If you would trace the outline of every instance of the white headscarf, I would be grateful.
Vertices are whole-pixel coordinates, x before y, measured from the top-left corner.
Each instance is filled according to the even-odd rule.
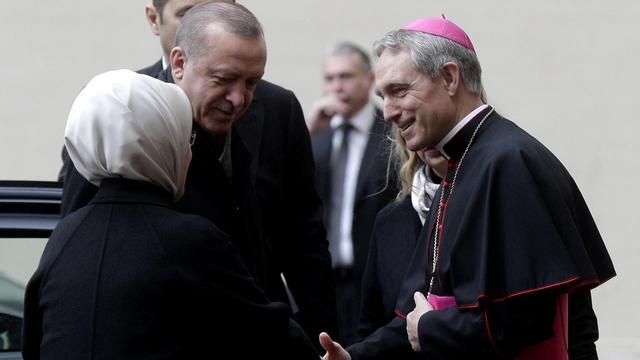
[[[99,186],[103,178],[122,178],[145,181],[158,185],[174,195],[174,201],[183,195],[187,169],[187,159],[191,156],[190,143],[192,124],[192,109],[186,94],[176,85],[163,82],[145,75],[138,74],[128,70],[116,70],[97,75],[84,87],[73,103],[67,122],[65,133],[65,145],[72,161],[79,173],[92,184]]]
[[[426,166],[423,165],[418,168],[414,174],[412,186],[411,197],[413,208],[418,214],[422,223],[424,224],[432,203],[432,201],[439,184],[435,183],[426,175],[428,170]]]

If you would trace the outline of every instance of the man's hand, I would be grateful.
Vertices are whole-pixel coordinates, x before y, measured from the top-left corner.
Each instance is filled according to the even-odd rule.
[[[327,95],[315,102],[310,112],[308,120],[309,132],[313,134],[318,132],[327,128],[332,117],[337,114],[343,114],[348,110],[348,106],[335,95]]]
[[[319,336],[319,341],[321,345],[326,351],[325,355],[322,358],[322,360],[351,360],[351,357],[347,351],[338,343],[333,341],[329,335],[325,332],[322,332]]]
[[[417,352],[421,351],[418,332],[418,324],[420,319],[422,315],[428,312],[433,310],[433,308],[427,301],[423,294],[417,291],[414,295],[414,299],[416,306],[413,311],[408,314],[406,318],[407,324],[407,330],[408,338],[411,344],[413,350]]]

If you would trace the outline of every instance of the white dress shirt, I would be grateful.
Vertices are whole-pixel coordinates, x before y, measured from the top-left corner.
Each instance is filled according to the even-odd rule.
[[[334,264],[344,266],[352,266],[354,260],[353,251],[352,228],[355,194],[360,167],[368,141],[371,130],[375,120],[375,109],[373,103],[370,102],[352,116],[348,121],[352,128],[349,132],[349,143],[343,191],[342,212],[339,248],[339,254],[331,254],[335,259]],[[343,132],[340,127],[346,120],[340,115],[336,115],[331,119],[330,126],[335,132],[332,141],[332,158],[336,154],[339,149],[342,142]]]

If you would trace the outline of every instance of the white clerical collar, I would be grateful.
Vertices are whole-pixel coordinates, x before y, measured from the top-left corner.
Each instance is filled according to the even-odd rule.
[[[349,124],[351,124],[355,130],[357,130],[361,133],[369,133],[375,119],[374,115],[376,111],[372,102],[368,102],[367,104],[349,119]],[[342,115],[337,114],[333,116],[330,122],[330,127],[334,130],[340,127],[345,121]]]
[[[167,60],[165,56],[163,55],[161,59],[162,59],[162,64],[163,70],[167,69],[167,68],[169,65]]]
[[[486,104],[483,104],[478,107],[468,114],[454,126],[444,138],[437,144],[436,148],[448,161],[451,157],[444,151],[444,147],[461,129],[479,113],[490,105]]]

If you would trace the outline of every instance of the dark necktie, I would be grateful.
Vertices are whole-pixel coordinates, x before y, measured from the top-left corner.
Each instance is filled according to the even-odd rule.
[[[344,193],[344,184],[345,180],[349,145],[349,135],[352,125],[345,123],[338,129],[343,132],[342,141],[331,160],[331,191],[329,215],[328,230],[328,237],[330,244],[330,251],[332,255],[332,259],[333,266],[344,265],[346,260],[341,258],[340,244],[341,238],[342,208]]]

